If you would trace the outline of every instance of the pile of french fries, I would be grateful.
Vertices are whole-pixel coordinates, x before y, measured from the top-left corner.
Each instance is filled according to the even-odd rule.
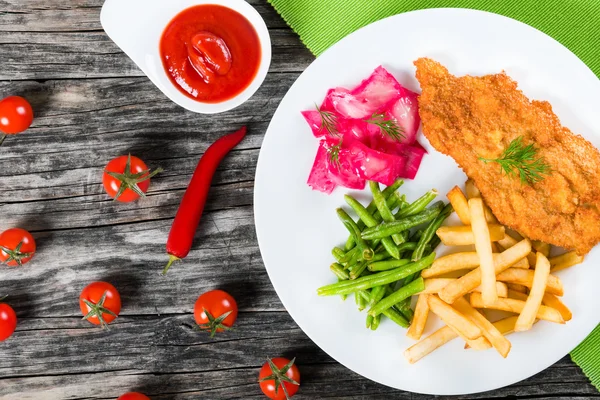
[[[437,234],[445,246],[474,246],[474,251],[459,252],[438,258],[429,269],[423,271],[422,276],[425,280],[425,290],[419,294],[412,323],[407,333],[408,337],[419,341],[404,352],[405,356],[410,363],[414,363],[455,338],[459,337],[466,342],[465,348],[484,350],[493,347],[503,357],[507,357],[512,345],[505,336],[513,332],[527,331],[539,320],[562,324],[571,319],[572,313],[559,298],[564,292],[562,281],[554,273],[582,262],[584,258],[572,252],[549,258],[550,245],[525,238],[516,238],[518,234],[509,234],[508,229],[498,223],[472,181],[468,180],[466,184],[466,196],[457,185],[447,195],[463,226],[438,228]],[[430,313],[436,314],[446,325],[421,340]],[[507,316],[493,322],[488,319],[482,309],[505,311]]]

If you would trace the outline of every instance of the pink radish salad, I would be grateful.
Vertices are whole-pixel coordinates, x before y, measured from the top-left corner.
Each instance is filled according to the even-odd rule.
[[[312,110],[302,112],[315,137],[321,140],[312,169],[307,182],[313,189],[329,194],[338,186],[342,186],[353,189],[363,189],[367,180],[375,181],[389,186],[398,178],[413,179],[418,171],[422,158],[426,152],[416,140],[420,119],[418,112],[417,94],[405,88],[384,67],[380,66],[373,71],[372,75],[355,88],[350,90],[340,87],[330,89],[321,105]]]

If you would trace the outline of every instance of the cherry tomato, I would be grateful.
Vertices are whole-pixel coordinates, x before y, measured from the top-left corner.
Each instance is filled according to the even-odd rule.
[[[23,98],[18,96],[11,96],[0,101],[0,131],[7,134],[16,134],[24,131],[29,128],[33,120],[33,111],[29,102]]]
[[[293,396],[297,393],[300,383],[300,372],[294,363],[295,359],[291,360],[284,358],[274,358],[266,362],[262,367],[259,374],[259,380],[260,388],[266,396],[273,400],[284,400]],[[284,386],[287,393],[283,390],[282,385]]]
[[[151,399],[147,396],[143,394],[136,392],[129,392],[120,396],[117,400],[149,400]]]
[[[35,253],[36,249],[36,244],[34,239],[28,231],[20,228],[13,228],[5,231],[0,234],[0,262],[4,263],[8,266],[20,266],[29,262]]]
[[[95,325],[99,325],[104,328],[117,317],[121,309],[121,298],[116,288],[109,283],[98,281],[90,284],[84,288],[79,297],[80,308],[85,319]]]
[[[237,318],[238,310],[237,304],[235,300],[231,295],[221,290],[212,290],[199,296],[194,307],[194,319],[201,329],[209,331],[212,338],[218,332],[230,329]]]
[[[9,338],[14,332],[16,328],[17,324],[17,319],[16,314],[11,306],[4,303],[0,303],[0,341],[3,341]]]
[[[134,201],[141,197],[144,197],[150,185],[150,178],[163,171],[160,167],[151,173],[146,164],[140,159],[134,156],[129,155],[115,158],[108,163],[104,171],[103,178],[103,185],[108,195],[114,199],[121,202],[129,202]]]

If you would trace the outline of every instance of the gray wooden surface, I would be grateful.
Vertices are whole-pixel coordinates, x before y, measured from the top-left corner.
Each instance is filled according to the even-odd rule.
[[[265,17],[273,42],[273,64],[264,85],[250,101],[234,111],[211,117],[192,114],[171,103],[105,35],[98,21],[102,0],[0,0],[0,96],[22,94],[32,102],[37,116],[31,129],[18,137],[9,137],[0,148],[0,231],[16,225],[34,232],[39,249],[34,261],[22,268],[0,268],[0,293],[8,293],[20,320],[16,333],[10,340],[0,343],[0,400],[114,399],[127,390],[143,391],[154,399],[263,399],[256,381],[259,368],[267,356],[297,356],[303,382],[298,399],[425,399],[429,397],[394,390],[368,381],[335,362],[308,339],[283,308],[264,270],[255,236],[252,207],[253,178],[261,142],[271,116],[291,84],[314,58],[265,0],[249,1]],[[223,163],[216,175],[207,208],[191,254],[165,277],[158,275],[165,261],[164,244],[176,209],[198,159],[210,142],[244,124],[249,126],[249,136]],[[461,398],[599,398],[578,367],[566,357],[547,370],[523,382],[493,392]],[[115,204],[104,194],[101,182],[102,169],[113,156],[130,153],[143,157],[151,167],[162,166],[166,171],[153,181],[148,198],[133,204]],[[194,331],[191,310],[198,294],[214,288],[226,289],[238,299],[240,312],[236,330],[214,339]],[[123,313],[107,333],[81,320],[77,297],[84,286],[94,280],[108,280],[117,286],[124,300]]]

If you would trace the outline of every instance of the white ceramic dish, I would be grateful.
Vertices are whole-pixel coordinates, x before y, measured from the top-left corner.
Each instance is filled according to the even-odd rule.
[[[264,21],[258,12],[244,0],[106,0],[101,11],[101,23],[108,36],[131,58],[148,77],[166,96],[179,105],[191,111],[206,114],[220,113],[234,108],[240,105],[250,98],[258,89],[266,77],[271,61],[271,43],[269,34]],[[182,94],[170,81],[163,67],[159,51],[159,42],[165,28],[172,19],[182,11],[190,7],[203,4],[215,4],[224,6],[234,10],[245,16],[254,27],[259,37],[262,51],[262,60],[258,71],[252,83],[241,93],[232,99],[219,103],[204,103],[196,101]]]
[[[342,40],[317,59],[300,77],[285,96],[272,120],[263,143],[257,167],[255,193],[255,220],[260,249],[270,278],[284,305],[296,322],[317,345],[342,364],[365,377],[395,388],[421,393],[447,395],[472,393],[495,389],[524,379],[550,366],[577,346],[600,321],[600,298],[597,294],[597,284],[600,280],[600,248],[593,249],[582,265],[558,273],[566,286],[564,300],[575,316],[565,326],[542,322],[535,325],[532,331],[511,335],[512,351],[506,360],[493,351],[465,351],[460,340],[455,340],[412,366],[405,360],[402,352],[414,342],[406,338],[404,330],[390,321],[384,321],[376,332],[364,328],[366,314],[358,312],[353,300],[343,302],[337,297],[318,297],[316,288],[336,281],[328,267],[332,261],[331,248],[344,242],[348,234],[336,217],[335,208],[344,205],[343,194],[348,191],[340,187],[329,196],[311,190],[306,183],[318,144],[300,113],[323,99],[327,89],[338,85],[352,87],[368,76],[376,66],[383,64],[408,88],[418,90],[413,61],[421,56],[429,56],[441,62],[457,75],[497,73],[503,70],[519,82],[519,87],[531,98],[549,100],[564,124],[585,137],[598,147],[600,143],[600,119],[596,116],[600,106],[600,81],[577,57],[557,42],[529,26],[495,14],[459,9],[432,9],[397,15],[368,26]],[[437,153],[421,134],[419,140],[429,151],[415,180],[407,182],[401,189],[411,201],[434,186],[444,195],[454,184],[464,184],[465,176],[452,159]],[[426,333],[431,333],[434,327],[430,323]]]

